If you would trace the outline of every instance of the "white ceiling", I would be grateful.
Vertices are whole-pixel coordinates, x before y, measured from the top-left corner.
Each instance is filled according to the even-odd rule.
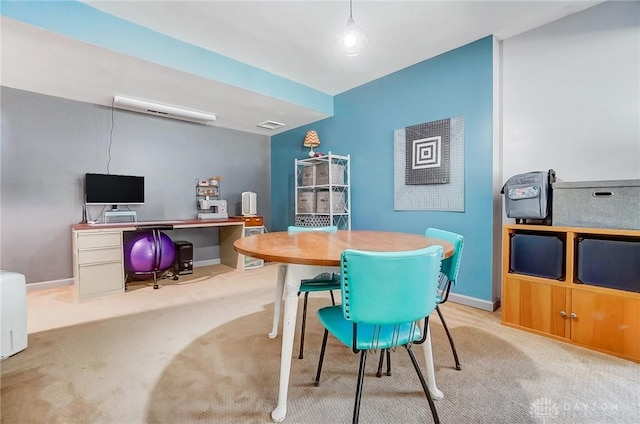
[[[83,1],[92,7],[180,40],[212,51],[329,94],[335,95],[411,65],[492,34],[502,40],[600,3],[593,1],[353,1],[353,15],[355,22],[368,32],[369,48],[358,57],[342,57],[333,45],[335,34],[344,26],[349,16],[349,1],[139,1]],[[2,17],[2,85],[109,106],[115,93],[215,113],[219,118],[214,125],[260,134],[271,135],[327,117],[318,111],[131,57]],[[258,128],[255,124],[267,120],[279,121],[287,124],[281,130],[271,131]]]

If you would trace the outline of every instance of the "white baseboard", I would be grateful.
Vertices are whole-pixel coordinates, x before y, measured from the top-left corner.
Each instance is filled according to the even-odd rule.
[[[218,265],[221,263],[220,259],[212,259],[208,260],[194,261],[193,266],[196,267],[201,267],[214,265]]]
[[[28,292],[31,291],[43,290],[71,285],[75,282],[73,278],[67,278],[65,279],[55,280],[40,282],[26,284],[26,288]]]
[[[499,307],[499,299],[493,302],[453,293],[450,293],[448,300],[456,303],[480,309],[493,312]]]

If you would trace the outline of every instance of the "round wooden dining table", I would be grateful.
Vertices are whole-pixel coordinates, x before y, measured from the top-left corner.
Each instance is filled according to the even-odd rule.
[[[271,339],[277,337],[281,303],[285,287],[283,328],[278,403],[271,415],[273,421],[280,422],[286,418],[288,389],[298,306],[298,292],[301,280],[311,278],[323,272],[339,272],[341,253],[347,249],[384,252],[413,250],[435,245],[442,245],[444,258],[450,257],[454,252],[454,246],[446,241],[426,237],[422,235],[395,232],[340,230],[334,233],[319,231],[290,233],[286,232],[275,232],[240,238],[234,242],[234,249],[241,254],[282,264],[278,272],[272,332],[268,334]],[[444,396],[436,385],[429,328],[427,328],[427,339],[423,346],[426,368],[426,381],[432,397],[439,400]]]

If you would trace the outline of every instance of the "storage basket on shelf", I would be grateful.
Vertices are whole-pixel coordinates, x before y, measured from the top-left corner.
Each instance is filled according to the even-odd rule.
[[[317,191],[316,202],[316,209],[317,213],[341,213],[345,212],[345,192],[331,192],[328,190]],[[331,202],[332,208],[330,205]]]
[[[331,218],[327,215],[299,215],[301,214],[295,216],[295,226],[304,227],[322,227],[331,225]]]
[[[339,184],[345,184],[345,177],[344,179],[345,167],[340,164],[334,164],[324,163],[322,164],[317,164],[315,167],[315,185]]]
[[[299,213],[316,213],[316,192],[299,192],[298,195],[298,200],[297,209]]]
[[[553,210],[553,224],[557,226],[621,229],[640,230],[640,180],[628,180],[591,181],[573,182],[557,182],[553,184],[554,195]]]

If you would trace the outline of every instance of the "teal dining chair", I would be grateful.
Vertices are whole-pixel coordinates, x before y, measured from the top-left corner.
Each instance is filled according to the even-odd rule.
[[[301,326],[299,359],[303,359],[304,342],[306,323],[307,313],[308,297],[311,292],[329,291],[331,298],[332,304],[335,305],[335,300],[333,290],[340,290],[340,286],[339,275],[332,273],[323,273],[311,279],[302,279],[298,294],[304,293],[303,313]],[[322,231],[330,233],[337,232],[337,226],[311,227],[288,226],[288,232],[291,233],[318,231]]]
[[[461,366],[452,336],[441,311],[439,305],[445,303],[448,299],[451,287],[456,284],[462,256],[464,241],[464,236],[452,232],[434,228],[428,228],[425,232],[426,237],[439,239],[448,242],[454,246],[454,254],[450,257],[443,260],[438,285],[438,294],[436,300],[437,304],[435,309],[442,323],[450,344],[454,357],[456,370],[461,370]],[[385,352],[383,351],[380,356],[377,377],[381,377]],[[390,360],[390,353],[386,350],[387,366],[387,375],[391,375]]]
[[[426,237],[439,239],[448,242],[454,246],[454,254],[450,257],[443,260],[441,270],[438,289],[438,295],[436,301],[436,311],[442,323],[450,344],[456,365],[456,370],[461,370],[461,366],[453,339],[439,306],[447,301],[452,286],[456,284],[462,256],[464,241],[464,236],[452,232],[434,228],[428,228],[425,232]]]
[[[356,354],[360,352],[360,360],[352,422],[358,423],[367,354],[369,350],[388,350],[401,346],[405,347],[422,386],[435,422],[439,423],[437,412],[412,348],[412,344],[422,344],[426,339],[429,316],[436,307],[437,291],[443,248],[438,245],[416,250],[401,252],[370,252],[347,249],[342,253],[340,280],[342,299],[342,305],[321,308],[316,314],[325,329],[315,382],[319,384],[329,332]],[[422,330],[418,324],[424,319]]]

